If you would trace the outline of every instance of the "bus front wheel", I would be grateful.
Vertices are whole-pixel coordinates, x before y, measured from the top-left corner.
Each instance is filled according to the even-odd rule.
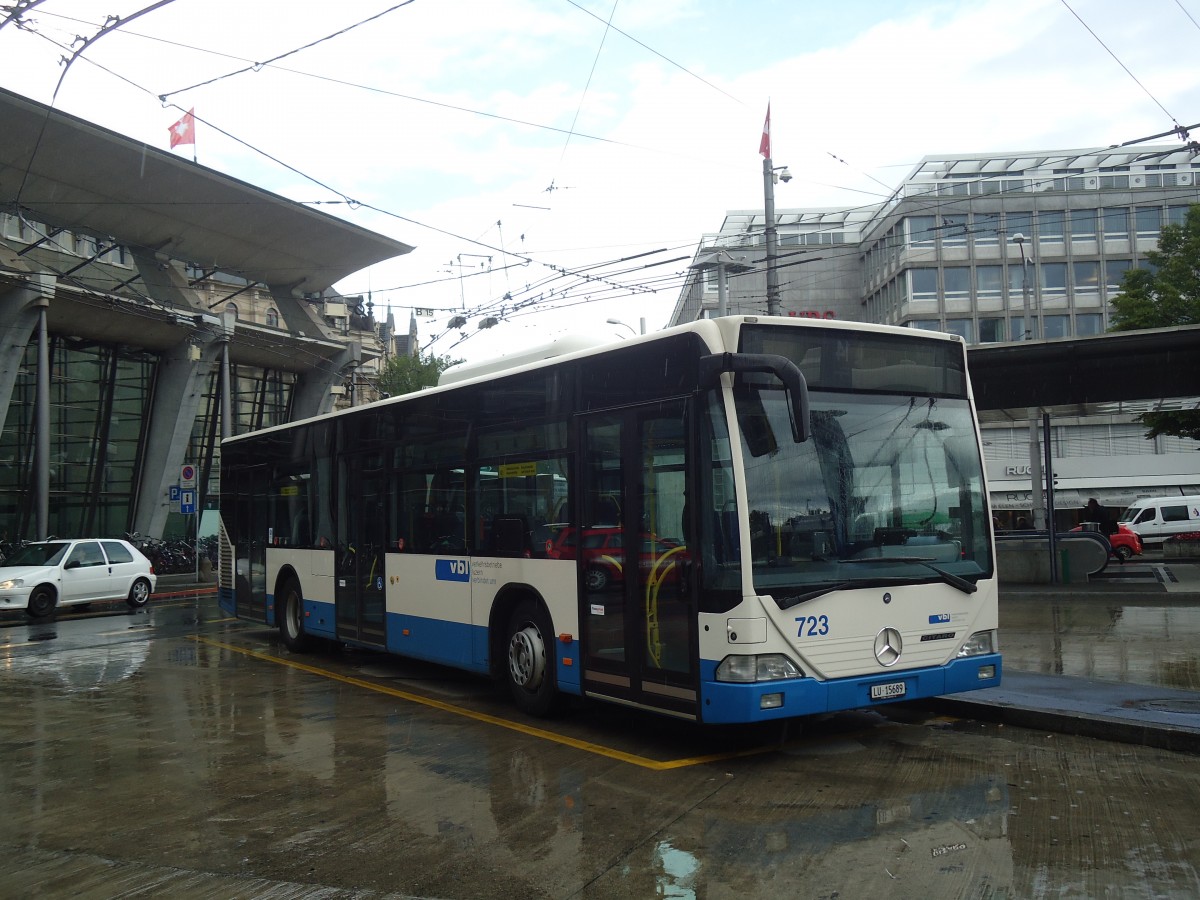
[[[551,628],[548,615],[535,600],[527,599],[519,603],[509,622],[507,648],[507,678],[514,701],[519,709],[530,715],[545,716],[554,712],[560,707],[562,699],[555,685]]]
[[[299,582],[293,578],[286,581],[276,601],[276,611],[281,638],[288,649],[298,653],[311,649],[313,638],[305,633],[303,625],[303,597]]]

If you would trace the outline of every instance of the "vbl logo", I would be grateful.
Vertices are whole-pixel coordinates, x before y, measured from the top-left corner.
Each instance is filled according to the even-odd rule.
[[[435,576],[437,580],[442,581],[468,582],[470,578],[470,573],[468,561],[463,559],[437,559],[435,563]]]
[[[949,614],[943,613],[942,614],[930,615],[928,619],[930,624],[936,624],[948,622],[952,619]]]

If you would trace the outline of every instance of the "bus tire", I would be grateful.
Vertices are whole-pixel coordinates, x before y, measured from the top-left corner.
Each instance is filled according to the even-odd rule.
[[[560,709],[564,698],[559,693],[556,686],[553,656],[553,640],[549,618],[542,606],[533,599],[525,599],[518,604],[509,621],[506,645],[506,676],[515,705],[524,713],[541,717],[550,715]]]
[[[306,652],[313,647],[313,638],[304,632],[303,619],[303,597],[300,584],[295,578],[289,578],[283,585],[276,599],[276,611],[280,635],[283,642],[288,649],[295,652]]]

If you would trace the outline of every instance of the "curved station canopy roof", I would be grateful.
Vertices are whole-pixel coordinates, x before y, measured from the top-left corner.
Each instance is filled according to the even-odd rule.
[[[351,273],[383,260],[410,252],[413,247],[307,207],[208,168],[0,88],[0,206],[20,206],[48,224],[87,229],[131,246],[148,248],[172,258],[303,293],[319,293]]]

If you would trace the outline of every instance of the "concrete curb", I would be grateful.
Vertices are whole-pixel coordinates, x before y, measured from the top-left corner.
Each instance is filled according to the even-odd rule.
[[[994,722],[1011,726],[1149,747],[1196,755],[1200,753],[1200,730],[1176,727],[1164,724],[1139,722],[1096,714],[1084,716],[1064,711],[1040,709],[952,696],[933,698],[925,704],[936,711],[953,716]]]
[[[1021,727],[1140,745],[1200,755],[1200,692],[1150,684],[1136,684],[1083,677],[1009,670],[1003,673],[1001,685],[976,692],[948,695],[934,699],[929,705],[946,713]]]

